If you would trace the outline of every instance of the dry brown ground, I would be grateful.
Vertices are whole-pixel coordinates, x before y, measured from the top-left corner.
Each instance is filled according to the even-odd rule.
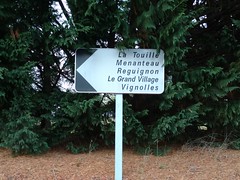
[[[240,180],[240,151],[234,150],[229,150],[222,148],[193,148],[184,146],[173,150],[167,155],[159,157],[151,155],[140,155],[129,149],[124,149],[123,159],[123,179],[126,180],[194,180]],[[94,152],[83,154],[79,154],[75,155],[63,150],[52,150],[45,154],[37,156],[24,156],[12,157],[10,151],[4,149],[0,149],[0,179],[3,180],[48,180],[82,180],[110,180],[114,179],[114,149],[102,149]]]

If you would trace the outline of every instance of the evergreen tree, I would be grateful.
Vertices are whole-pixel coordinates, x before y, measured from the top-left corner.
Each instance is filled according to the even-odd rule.
[[[179,74],[179,78],[184,78],[194,91],[192,95],[192,100],[196,102],[201,102],[203,106],[201,116],[197,122],[198,125],[206,125],[211,133],[217,133],[221,136],[225,135],[234,134],[239,131],[239,112],[237,111],[239,104],[239,62],[239,38],[237,34],[239,33],[239,20],[240,14],[238,10],[240,6],[239,1],[228,1],[197,1],[193,4],[189,4],[189,9],[196,9],[194,21],[196,25],[190,31],[190,35],[188,39],[188,44],[191,48],[186,56],[186,61],[188,65],[187,69]]]
[[[31,0],[10,1],[2,0],[0,4],[0,129],[0,141],[2,146],[9,148],[15,153],[40,153],[57,144],[66,143],[68,149],[75,153],[95,149],[100,144],[110,145],[114,144],[114,100],[111,95],[87,94],[77,94],[70,90],[63,90],[62,83],[74,83],[74,53],[77,48],[143,48],[162,49],[165,53],[165,92],[160,95],[124,95],[124,143],[135,146],[154,147],[160,142],[181,137],[186,134],[188,138],[195,138],[200,135],[214,132],[223,135],[230,132],[234,136],[233,147],[239,148],[239,74],[239,62],[240,58],[239,41],[240,15],[238,11],[240,4],[237,0],[230,1],[182,0],[119,0],[115,1],[97,0],[67,0],[67,5],[60,0],[29,1]],[[198,126],[206,126],[209,131],[199,131]]]

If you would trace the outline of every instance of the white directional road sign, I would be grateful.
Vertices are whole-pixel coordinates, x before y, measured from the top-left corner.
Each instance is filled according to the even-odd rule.
[[[128,49],[122,50],[107,48],[102,48],[98,49],[79,49],[76,51],[75,62],[75,87],[76,91],[84,93],[117,93],[140,94],[161,94],[164,90],[164,54],[162,50],[158,52],[154,49]]]

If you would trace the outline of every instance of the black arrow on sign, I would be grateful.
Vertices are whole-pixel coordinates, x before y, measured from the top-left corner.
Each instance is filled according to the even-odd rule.
[[[75,60],[76,66],[75,64],[76,69],[75,67],[76,70],[96,51],[98,50],[96,49],[79,49],[76,51],[75,58],[76,58]],[[85,79],[80,73],[76,71],[75,84],[75,89],[78,91],[89,91],[96,92],[96,91]],[[91,73],[95,73],[93,72],[88,72]]]

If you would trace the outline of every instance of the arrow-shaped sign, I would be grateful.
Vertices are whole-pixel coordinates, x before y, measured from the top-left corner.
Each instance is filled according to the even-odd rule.
[[[157,53],[157,51],[153,49],[130,49],[122,51],[115,49],[104,48],[100,49],[80,49],[76,51],[75,76],[75,87],[77,91],[89,93],[122,93],[155,94],[159,94],[163,92],[164,76],[164,56],[163,52]]]

